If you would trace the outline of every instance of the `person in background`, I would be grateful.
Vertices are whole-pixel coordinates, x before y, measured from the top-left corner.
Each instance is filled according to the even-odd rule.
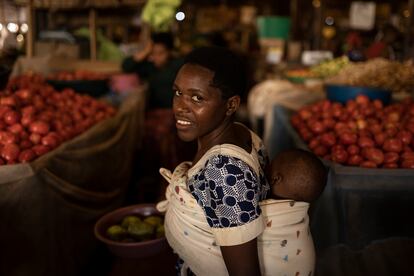
[[[366,58],[369,59],[380,57],[386,58],[391,60],[395,60],[399,58],[400,51],[401,45],[401,37],[400,33],[396,27],[390,24],[386,24],[381,29],[377,35],[374,42],[366,49],[365,54]]]
[[[345,41],[345,45],[343,45],[343,51],[349,59],[349,60],[354,61],[363,61],[365,58],[363,48],[363,41],[361,36],[359,32],[357,31],[352,31],[347,34]]]
[[[176,166],[186,153],[186,150],[180,150],[183,146],[176,135],[174,127],[175,122],[173,116],[172,107],[173,93],[171,92],[175,76],[182,64],[182,59],[173,55],[174,46],[174,42],[172,34],[163,32],[164,33],[153,33],[150,39],[141,50],[123,60],[122,64],[122,68],[125,73],[137,73],[139,81],[143,81],[147,84],[145,122],[142,150],[137,158],[139,160],[135,170],[138,191],[134,192],[138,195],[138,201],[153,202],[163,193],[163,184],[158,172],[159,166]]]
[[[145,80],[148,84],[148,109],[150,110],[162,108],[171,109],[172,105],[172,99],[171,88],[176,74],[182,63],[182,59],[173,57],[174,42],[173,37],[170,33],[153,33],[150,39],[142,50],[135,53],[135,54],[124,59],[122,63],[122,70],[127,73],[134,73],[138,74],[139,78]]]

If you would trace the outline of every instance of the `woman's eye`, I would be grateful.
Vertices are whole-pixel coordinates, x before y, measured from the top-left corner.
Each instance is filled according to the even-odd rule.
[[[178,90],[176,90],[174,91],[175,95],[176,96],[180,96],[181,94],[182,93]]]
[[[196,102],[198,102],[202,101],[202,97],[195,95],[193,97],[192,95],[192,100]]]

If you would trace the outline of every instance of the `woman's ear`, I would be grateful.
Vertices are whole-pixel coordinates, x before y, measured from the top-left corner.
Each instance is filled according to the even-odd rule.
[[[227,100],[227,108],[226,115],[229,116],[230,116],[236,112],[240,105],[240,100],[241,102],[240,96],[236,95],[231,97]]]

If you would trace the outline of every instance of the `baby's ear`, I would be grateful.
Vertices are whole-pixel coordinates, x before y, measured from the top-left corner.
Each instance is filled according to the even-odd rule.
[[[240,105],[240,96],[236,95],[231,97],[227,100],[227,108],[226,115],[229,116],[230,116],[236,112]]]
[[[273,185],[277,185],[281,183],[283,179],[282,175],[280,173],[276,173],[272,175],[271,180],[271,184]]]

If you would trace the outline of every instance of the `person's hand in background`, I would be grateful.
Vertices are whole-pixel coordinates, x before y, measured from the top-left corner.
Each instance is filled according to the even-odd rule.
[[[153,43],[150,39],[146,44],[143,50],[140,51],[134,54],[133,57],[134,61],[139,62],[143,61],[144,60],[149,56],[152,51],[153,45]]]

